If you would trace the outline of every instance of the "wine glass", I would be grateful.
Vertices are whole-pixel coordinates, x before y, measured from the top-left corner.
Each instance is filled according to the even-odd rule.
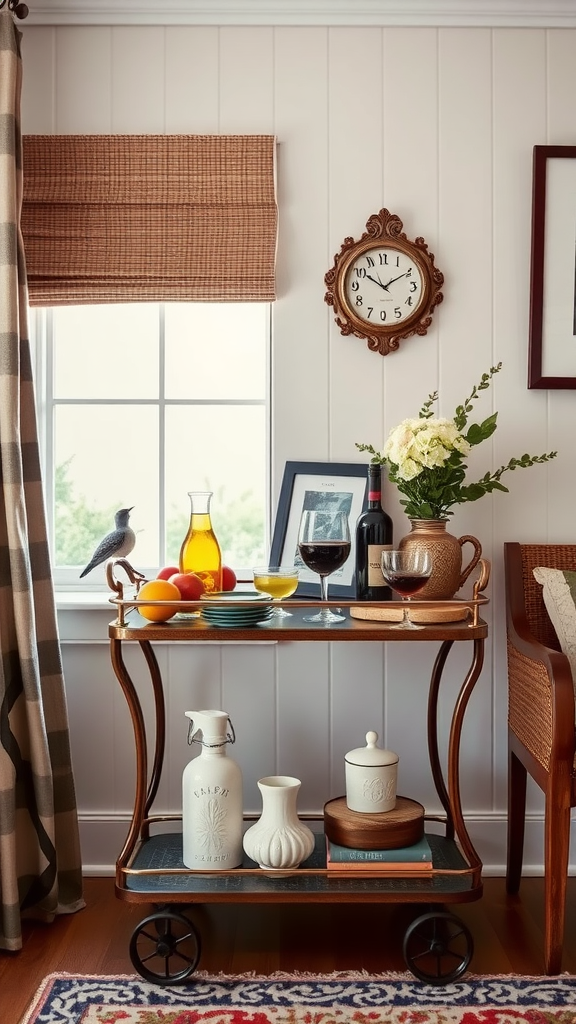
[[[294,566],[262,566],[253,568],[253,577],[255,589],[272,597],[273,604],[291,596],[296,591],[298,584],[298,568]],[[272,612],[271,618],[279,618],[292,617],[292,613],[280,607],[275,607]]]
[[[302,560],[308,568],[320,576],[321,598],[323,602],[328,601],[328,576],[345,564],[350,552],[351,542],[348,515],[344,512],[304,510],[301,517],[298,536],[298,547]],[[303,617],[304,621],[325,624],[346,620],[344,615],[334,613],[328,608],[323,608],[316,614]]]
[[[383,550],[381,557],[382,574],[389,585],[400,597],[404,603],[402,622],[391,628],[416,630],[424,627],[411,622],[409,614],[409,603],[412,596],[423,589],[430,577],[432,570],[432,561],[429,551],[413,547],[402,550]]]

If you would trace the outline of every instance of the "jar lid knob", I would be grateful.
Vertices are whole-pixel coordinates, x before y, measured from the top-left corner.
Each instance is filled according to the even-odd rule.
[[[373,731],[369,731],[366,735],[366,742],[368,748],[373,749],[377,746],[378,734]]]

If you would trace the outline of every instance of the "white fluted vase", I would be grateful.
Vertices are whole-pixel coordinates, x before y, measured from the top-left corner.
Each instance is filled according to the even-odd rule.
[[[296,807],[301,781],[293,777],[283,776],[269,776],[258,781],[263,807],[261,816],[258,821],[247,830],[243,838],[243,846],[246,854],[262,868],[270,870],[284,870],[297,867],[310,856],[315,844],[314,833],[298,819]]]

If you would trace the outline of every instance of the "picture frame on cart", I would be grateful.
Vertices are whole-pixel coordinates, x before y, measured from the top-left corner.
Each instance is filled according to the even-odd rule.
[[[528,377],[528,389],[576,389],[576,146],[537,146],[533,150],[533,184]]]
[[[285,566],[298,565],[300,583],[294,596],[303,597],[320,597],[320,587],[318,575],[307,568],[301,560],[298,550],[298,530],[302,512],[307,509],[346,511],[349,519],[351,538],[351,549],[349,557],[344,565],[329,577],[329,587],[330,599],[342,598],[353,599],[355,595],[355,526],[358,516],[367,506],[367,496],[368,486],[366,465],[351,463],[325,463],[288,461],[285,465],[277,509],[270,553],[270,564]]]

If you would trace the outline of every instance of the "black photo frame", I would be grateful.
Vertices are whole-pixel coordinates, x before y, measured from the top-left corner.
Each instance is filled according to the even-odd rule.
[[[329,578],[329,598],[355,598],[355,526],[358,515],[367,508],[368,483],[367,466],[363,464],[345,463],[288,462],[285,466],[277,510],[271,547],[270,564],[291,566],[298,563],[297,536],[301,513],[305,509],[333,503],[340,508],[345,507],[349,517],[351,540],[350,555],[344,566]],[[298,597],[320,597],[320,584],[317,575],[299,565],[301,578],[296,593]]]
[[[576,146],[547,146],[535,145],[533,151],[532,244],[531,253],[529,351],[528,360],[528,389],[576,389]]]

